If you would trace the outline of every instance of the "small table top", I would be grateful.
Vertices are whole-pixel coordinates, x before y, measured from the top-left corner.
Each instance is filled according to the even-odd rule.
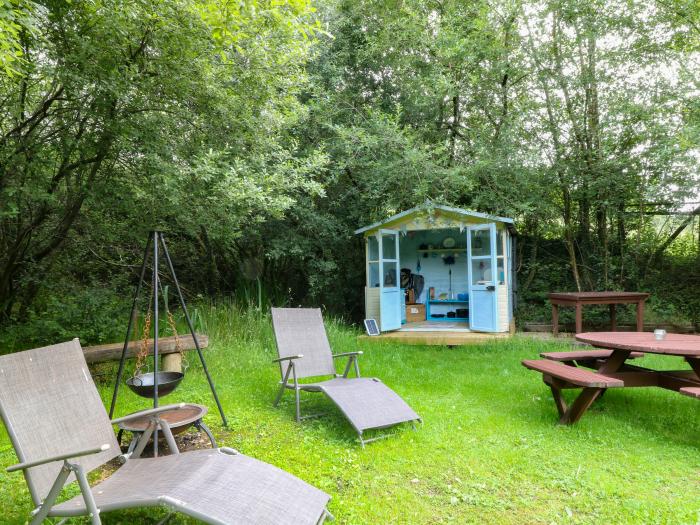
[[[700,336],[668,333],[663,340],[656,340],[654,334],[649,332],[588,332],[575,335],[577,340],[601,348],[635,351],[648,353],[700,358]]]
[[[626,300],[634,299],[643,300],[648,298],[650,294],[642,292],[605,291],[592,291],[590,292],[557,292],[549,293],[548,295],[550,299],[559,299],[575,301],[584,300],[615,300],[619,299]]]
[[[195,404],[187,404],[181,408],[175,408],[159,413],[158,416],[161,420],[167,422],[169,427],[174,430],[184,426],[188,426],[201,419],[207,414],[207,407]],[[118,424],[120,429],[132,432],[144,432],[150,423],[150,417],[146,416],[126,421]]]

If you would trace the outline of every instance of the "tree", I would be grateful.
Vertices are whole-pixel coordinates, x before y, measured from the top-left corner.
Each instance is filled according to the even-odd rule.
[[[274,216],[291,204],[288,194],[301,187],[317,191],[305,175],[318,161],[292,157],[278,132],[294,121],[298,103],[293,94],[304,81],[303,65],[316,27],[310,5],[305,0],[282,4],[271,1],[238,3],[167,1],[157,3],[110,0],[98,3],[45,3],[36,9],[36,33],[24,33],[24,74],[2,78],[0,127],[0,312],[8,319],[18,299],[27,307],[77,224],[88,214],[116,217],[114,222],[95,221],[92,225],[103,225],[107,231],[94,232],[93,238],[118,235],[126,239],[167,222],[191,236],[220,238],[222,230],[232,237],[248,219]]]

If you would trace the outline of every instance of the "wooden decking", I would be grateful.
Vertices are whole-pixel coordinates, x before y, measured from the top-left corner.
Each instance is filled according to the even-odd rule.
[[[510,333],[488,333],[440,330],[434,331],[403,331],[385,332],[378,336],[360,336],[364,340],[371,340],[376,342],[392,340],[406,344],[415,345],[454,346],[483,343],[491,340],[510,337]]]

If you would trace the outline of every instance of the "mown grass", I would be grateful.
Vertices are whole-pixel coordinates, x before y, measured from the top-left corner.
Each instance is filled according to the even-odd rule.
[[[327,325],[334,352],[362,349],[362,374],[377,376],[403,396],[421,415],[425,423],[414,432],[409,425],[391,430],[392,436],[361,449],[349,425],[321,395],[306,395],[305,410],[328,410],[331,416],[295,424],[292,403],[277,409],[272,408],[279,372],[270,362],[275,353],[268,317],[227,307],[200,309],[197,318],[202,330],[210,334],[211,346],[205,353],[229,420],[229,429],[223,429],[194,353],[184,383],[166,402],[187,401],[209,405],[208,421],[220,443],[289,471],[333,495],[330,508],[341,524],[390,523],[558,523],[659,523],[698,524],[700,518],[700,402],[661,389],[611,390],[573,427],[556,426],[556,412],[548,390],[537,375],[519,364],[546,349],[566,348],[564,343],[545,342],[521,336],[482,345],[456,348],[413,346],[357,340],[359,332],[332,322]],[[21,475],[0,473],[2,523],[23,524],[30,510],[30,500]],[[165,515],[159,508],[103,515],[104,523],[154,523]],[[148,407],[146,402],[122,388],[117,414]],[[110,398],[112,365],[94,370],[105,402]],[[0,436],[0,466],[5,467],[16,460],[4,430]],[[671,368],[683,366],[677,359],[646,357],[647,365]],[[179,516],[170,523],[189,523]]]

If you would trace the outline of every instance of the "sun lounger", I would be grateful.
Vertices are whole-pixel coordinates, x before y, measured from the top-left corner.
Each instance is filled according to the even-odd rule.
[[[90,516],[92,525],[101,524],[99,513],[137,507],[163,506],[210,524],[319,524],[329,515],[325,508],[330,496],[301,480],[275,467],[226,448],[179,453],[171,447],[174,454],[157,458],[135,459],[122,455],[126,463],[108,478],[91,488],[86,474],[121,455],[111,424],[134,417],[155,416],[160,412],[180,406],[169,405],[110,421],[89,372],[78,339],[69,342],[0,357],[0,413],[20,462],[7,470],[23,472],[36,508],[32,514],[31,524],[38,524],[48,517]],[[64,485],[77,479],[82,494],[62,503],[55,503]],[[169,442],[173,439],[166,423],[159,427]]]
[[[420,421],[420,417],[401,397],[377,378],[361,378],[357,358],[363,352],[351,352],[333,355],[327,337],[320,309],[282,308],[272,308],[272,318],[279,358],[274,361],[279,362],[282,379],[275,407],[286,389],[294,390],[297,422],[302,419],[300,407],[300,391],[323,392],[342,412],[358,434],[361,445],[379,438],[362,439],[365,430],[384,428],[410,421]],[[337,374],[334,359],[348,357],[343,374]],[[300,383],[299,379],[312,378],[332,375],[332,378],[312,383]],[[354,367],[356,377],[347,377]]]

